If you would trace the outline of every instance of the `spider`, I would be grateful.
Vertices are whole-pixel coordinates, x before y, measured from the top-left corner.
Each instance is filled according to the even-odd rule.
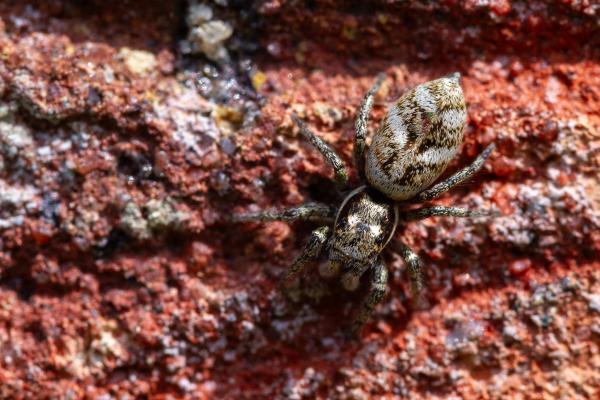
[[[389,245],[402,257],[407,267],[413,304],[416,308],[420,302],[424,287],[419,257],[399,239],[392,240],[399,222],[415,221],[434,216],[473,217],[494,215],[489,211],[473,211],[457,207],[429,206],[413,209],[410,205],[432,200],[470,177],[480,169],[496,146],[492,143],[468,166],[446,179],[432,186],[434,182],[446,168],[457,152],[462,141],[467,112],[460,81],[460,73],[456,73],[421,84],[402,96],[389,108],[365,155],[365,143],[369,115],[375,95],[385,78],[384,74],[379,75],[364,98],[355,123],[354,150],[354,162],[361,183],[353,189],[349,187],[349,178],[340,156],[318,137],[293,113],[292,118],[299,128],[301,133],[317,149],[333,168],[336,186],[345,196],[339,207],[318,203],[310,203],[283,210],[241,214],[233,217],[235,221],[288,221],[305,220],[322,222],[323,225],[314,230],[300,255],[294,260],[282,279],[283,288],[310,263],[326,252],[329,263],[322,263],[319,268],[320,276],[327,277],[341,275],[341,283],[347,291],[357,290],[361,276],[370,271],[370,289],[362,302],[353,323],[351,332],[358,334],[384,295],[389,274],[380,254]]]

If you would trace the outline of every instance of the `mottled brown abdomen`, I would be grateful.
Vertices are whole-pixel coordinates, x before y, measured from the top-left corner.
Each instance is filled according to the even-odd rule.
[[[404,200],[409,199],[430,186],[446,168],[456,153],[462,142],[466,120],[466,107],[462,90],[459,82],[460,74],[455,74],[419,85],[402,96],[389,110],[373,140],[366,156],[366,176],[371,185],[394,200]]]

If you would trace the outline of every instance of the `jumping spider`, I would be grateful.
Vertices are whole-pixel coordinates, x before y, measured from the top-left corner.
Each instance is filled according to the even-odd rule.
[[[369,270],[371,274],[371,286],[353,323],[352,332],[359,332],[385,293],[388,273],[380,254],[392,239],[399,221],[413,221],[435,216],[473,217],[492,215],[487,211],[471,211],[463,208],[435,206],[410,209],[406,206],[432,200],[470,177],[480,169],[495,147],[492,143],[468,166],[441,182],[431,186],[452,160],[462,142],[467,113],[458,72],[417,86],[403,95],[391,106],[365,155],[365,143],[368,119],[374,97],[386,76],[380,75],[365,96],[359,111],[355,126],[354,159],[361,185],[347,193],[338,209],[321,203],[310,203],[280,211],[267,211],[233,216],[236,221],[312,220],[328,223],[313,231],[309,240],[302,252],[293,262],[283,277],[284,284],[300,273],[309,261],[317,259],[324,251],[328,252],[329,263],[322,264],[319,271],[322,276],[331,277],[341,272],[341,281],[345,289],[351,291],[358,288],[360,277]],[[341,158],[295,115],[291,115],[301,132],[333,167],[336,185],[342,191],[348,190],[348,176]],[[413,304],[418,304],[424,285],[418,256],[405,244],[397,239],[391,243],[407,264]]]

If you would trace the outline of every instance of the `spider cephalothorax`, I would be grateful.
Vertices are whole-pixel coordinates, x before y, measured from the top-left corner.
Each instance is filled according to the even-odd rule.
[[[343,286],[348,290],[356,290],[362,275],[371,271],[371,288],[363,302],[353,325],[353,331],[357,332],[362,327],[385,292],[388,274],[380,253],[391,243],[407,264],[413,300],[417,304],[424,288],[418,257],[411,249],[393,237],[399,221],[418,220],[433,216],[447,216],[468,217],[491,215],[488,211],[471,211],[463,208],[434,206],[411,209],[405,206],[431,200],[468,178],[479,170],[494,148],[492,143],[470,165],[438,184],[431,186],[446,168],[457,152],[462,141],[466,117],[466,108],[458,73],[421,84],[406,93],[390,107],[365,156],[365,142],[368,118],[375,94],[385,77],[381,74],[364,98],[356,123],[354,150],[355,164],[362,185],[348,193],[340,206],[336,208],[321,203],[308,203],[302,206],[280,211],[268,211],[234,216],[235,221],[312,220],[328,223],[314,230],[301,255],[296,258],[284,276],[284,285],[301,272],[307,262],[327,253],[329,263],[321,265],[320,274],[327,277],[340,275]],[[292,115],[302,134],[317,148],[333,167],[337,186],[342,191],[348,190],[348,177],[342,160],[331,148],[309,130],[296,116]]]

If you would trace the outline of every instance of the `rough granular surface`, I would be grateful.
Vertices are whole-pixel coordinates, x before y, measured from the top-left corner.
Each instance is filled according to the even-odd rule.
[[[594,399],[600,396],[600,11],[595,1],[556,0],[546,1],[294,1],[290,0],[155,2],[129,0],[121,2],[1,2],[0,7],[0,398],[13,399],[426,399]],[[351,164],[354,117],[363,95],[381,71],[387,76],[373,108],[371,134],[392,101],[416,84],[459,71],[469,113],[464,145],[444,176],[469,163],[487,145],[495,141],[497,148],[481,173],[434,203],[500,210],[501,216],[493,219],[431,219],[401,226],[396,234],[419,254],[427,271],[427,303],[420,311],[410,308],[405,267],[398,255],[386,254],[391,276],[388,291],[360,338],[346,338],[347,327],[365,290],[350,294],[311,271],[286,293],[276,290],[277,281],[314,226],[309,223],[229,224],[232,213],[335,200],[329,181],[333,172],[295,129],[289,116],[294,111]]]

